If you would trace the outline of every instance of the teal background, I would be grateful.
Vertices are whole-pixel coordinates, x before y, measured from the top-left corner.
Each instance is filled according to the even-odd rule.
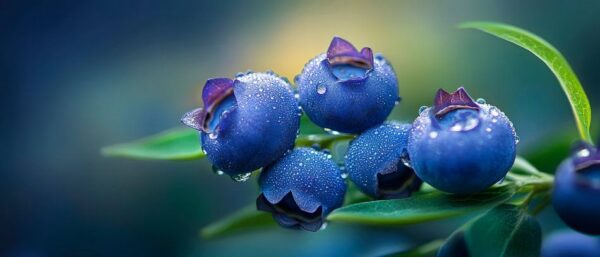
[[[419,106],[430,105],[437,88],[452,90],[464,85],[474,98],[482,97],[500,108],[511,118],[521,139],[518,153],[527,154],[560,136],[568,141],[576,140],[575,127],[567,100],[551,72],[533,55],[511,44],[476,31],[455,29],[457,23],[474,20],[488,20],[508,23],[530,30],[551,42],[566,56],[584,86],[594,110],[600,108],[600,32],[600,3],[596,1],[195,1],[62,1],[3,1],[0,5],[0,123],[2,127],[0,174],[0,255],[15,257],[60,256],[366,256],[382,254],[430,239],[445,237],[459,224],[460,219],[401,228],[369,228],[355,225],[329,224],[327,230],[317,233],[271,229],[212,240],[203,240],[197,235],[200,228],[254,201],[257,194],[255,181],[239,183],[212,173],[206,160],[183,162],[136,161],[101,157],[99,149],[103,146],[143,137],[179,125],[179,118],[185,112],[200,105],[200,93],[205,80],[212,77],[232,77],[237,71],[270,69],[292,79],[308,60],[326,49],[332,37],[338,35],[352,42],[358,47],[369,46],[389,58],[397,73],[403,100],[389,117],[409,122],[416,117]],[[562,226],[550,209],[542,215],[545,233]],[[540,162],[550,169],[559,160],[542,158]],[[599,135],[597,125],[591,132],[596,139]]]

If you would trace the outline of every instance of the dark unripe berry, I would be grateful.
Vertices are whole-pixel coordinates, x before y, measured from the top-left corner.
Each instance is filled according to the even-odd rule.
[[[600,238],[590,236],[571,231],[563,231],[554,233],[544,240],[541,251],[541,257],[600,257]]]
[[[361,191],[370,196],[377,199],[385,199],[402,198],[410,196],[412,192],[417,191],[423,182],[417,177],[412,169],[403,163],[403,156],[406,152],[406,146],[411,125],[394,122],[389,122],[376,127],[366,130],[351,142],[345,160],[346,167],[349,177],[357,186]]]
[[[482,101],[474,102],[463,88],[459,88],[456,92],[450,94],[440,89],[436,96],[434,106],[421,111],[419,117],[414,121],[408,142],[408,151],[410,158],[410,162],[417,175],[425,182],[442,191],[459,194],[468,194],[483,191],[503,178],[511,167],[515,159],[517,138],[511,122],[499,109]]]
[[[376,125],[383,123],[399,99],[398,94],[398,83],[394,72],[390,64],[379,54],[374,57],[370,48],[364,48],[359,52],[348,42],[335,36],[326,54],[322,54],[309,61],[305,66],[302,72],[297,78],[296,82],[299,90],[300,104],[308,116],[313,122],[321,127],[345,133],[358,133]]]
[[[232,176],[248,173],[272,163],[293,147],[299,126],[300,120],[300,111],[289,84],[281,78],[269,73],[248,73],[236,77],[235,80],[220,78],[208,80],[203,90],[202,98],[204,103],[204,107],[189,112],[182,119],[183,123],[200,131],[201,135],[202,147],[209,159],[215,167]]]
[[[575,149],[575,153],[572,156],[561,163],[556,172],[553,195],[553,206],[556,211],[564,222],[572,228],[586,234],[600,235],[600,151],[590,145],[583,144]]]
[[[344,197],[346,190],[346,185],[342,177],[339,167],[332,161],[328,155],[310,148],[297,148],[284,156],[276,162],[264,168],[259,178],[259,184],[261,193],[257,199],[257,209],[272,213],[274,219],[282,226],[288,228],[303,229],[309,231],[316,231],[320,229],[326,217],[329,213],[343,204]]]

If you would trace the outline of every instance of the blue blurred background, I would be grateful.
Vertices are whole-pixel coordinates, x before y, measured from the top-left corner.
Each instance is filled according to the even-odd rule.
[[[425,240],[447,236],[459,223],[440,222],[397,229],[330,224],[325,231],[314,233],[271,229],[213,240],[203,240],[197,234],[201,227],[255,201],[256,182],[239,183],[212,173],[206,160],[186,162],[145,162],[101,157],[99,149],[103,146],[139,138],[179,125],[179,118],[186,111],[200,105],[201,88],[207,78],[227,76],[249,69],[260,71],[270,69],[291,79],[300,71],[306,61],[325,50],[334,34],[346,38],[358,47],[369,46],[390,58],[398,75],[402,100],[390,117],[408,122],[416,117],[419,106],[431,104],[436,88],[453,89],[464,85],[474,97],[483,97],[506,112],[514,123],[521,140],[520,153],[533,152],[558,134],[574,140],[576,136],[569,105],[552,73],[534,56],[517,47],[479,32],[455,29],[457,23],[473,20],[501,21],[525,28],[545,38],[563,52],[577,73],[595,110],[600,110],[600,18],[600,2],[594,1],[485,1],[230,1],[1,1],[0,6],[0,96],[2,135],[0,151],[0,256],[31,257],[48,256],[359,256],[383,254]],[[545,232],[561,225],[550,210],[543,215]]]

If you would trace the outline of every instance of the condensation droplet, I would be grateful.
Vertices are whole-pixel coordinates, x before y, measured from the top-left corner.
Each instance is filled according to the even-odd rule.
[[[223,175],[224,173],[224,172],[215,166],[214,165],[211,167],[214,174],[215,173],[217,175]]]
[[[299,99],[299,97],[300,97],[298,93],[295,93],[294,96],[295,99]]]
[[[211,132],[213,133],[209,133],[209,138],[213,140],[217,139],[218,138],[218,134],[215,132]]]
[[[405,148],[404,148],[401,154],[401,160],[403,164],[407,167],[412,168],[412,166],[409,154],[407,149]]]
[[[327,90],[328,89],[324,86],[326,85],[318,85],[317,88],[317,93],[321,95],[325,94]]]
[[[346,179],[348,177],[348,173],[342,172],[344,173],[341,173],[340,177],[341,175],[341,178]]]
[[[337,131],[327,128],[324,128],[324,131],[329,134],[334,135],[340,135],[341,133]]]
[[[486,100],[483,98],[479,98],[475,101],[479,104],[483,104],[481,105],[486,104]]]
[[[498,116],[499,114],[498,110],[496,108],[492,108],[490,111],[490,114],[493,116]]]
[[[421,106],[418,111],[419,113],[420,114],[428,108],[428,106]]]
[[[327,222],[323,222],[319,230],[322,231],[326,229],[328,225],[328,223]]]
[[[429,134],[429,136],[432,140],[433,139],[437,138],[438,134],[439,133],[435,131],[431,131]]]
[[[231,177],[234,181],[238,182],[242,182],[246,181],[250,178],[251,174],[252,173],[242,173],[244,174],[240,174],[232,176]]]
[[[586,157],[590,156],[591,153],[590,152],[588,149],[583,149],[581,150],[576,153],[577,157]]]
[[[520,137],[519,136],[515,136],[515,144],[518,144],[520,141]]]
[[[489,126],[487,129],[486,127],[486,132],[491,132],[492,130]]]

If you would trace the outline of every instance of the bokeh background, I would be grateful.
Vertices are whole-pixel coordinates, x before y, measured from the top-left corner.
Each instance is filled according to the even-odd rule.
[[[179,118],[186,111],[200,105],[200,92],[205,80],[212,77],[232,76],[238,71],[271,69],[290,78],[300,72],[305,62],[326,49],[333,35],[338,35],[351,41],[358,47],[367,46],[385,54],[397,71],[402,99],[390,118],[409,121],[416,117],[419,106],[431,104],[436,88],[452,90],[464,85],[474,97],[482,97],[501,108],[513,120],[520,138],[519,153],[532,155],[548,149],[547,143],[558,138],[569,143],[577,138],[569,106],[555,78],[542,62],[522,49],[480,32],[455,29],[457,23],[474,20],[500,21],[520,26],[541,35],[562,51],[578,74],[595,110],[600,110],[600,18],[600,1],[260,1],[24,1],[0,2],[0,120],[2,127],[0,174],[0,256],[28,257],[57,256],[368,256],[386,253],[429,239],[447,236],[460,222],[441,222],[398,229],[329,224],[326,230],[316,233],[269,229],[211,240],[202,240],[197,233],[205,225],[253,202],[256,195],[256,182],[239,183],[212,173],[206,160],[183,162],[146,162],[107,158],[100,155],[99,149],[103,146],[139,138],[179,125]],[[550,209],[542,215],[545,233],[562,226]],[[538,163],[549,170],[558,162],[556,158],[543,157]]]

